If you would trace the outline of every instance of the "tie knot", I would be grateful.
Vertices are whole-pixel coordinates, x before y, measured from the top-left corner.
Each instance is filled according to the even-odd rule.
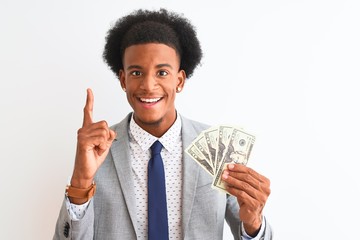
[[[151,147],[152,156],[153,155],[160,154],[161,150],[163,146],[162,145],[159,141],[155,141]]]

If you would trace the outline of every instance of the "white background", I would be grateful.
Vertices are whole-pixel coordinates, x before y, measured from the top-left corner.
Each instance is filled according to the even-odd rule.
[[[125,97],[115,77],[102,60],[102,53],[105,34],[115,20],[139,7],[156,10],[161,6],[184,14],[196,26],[204,53],[202,65],[188,81],[183,92],[178,95],[177,108],[184,116],[214,125],[223,123],[240,125],[254,133],[257,137],[249,165],[272,180],[272,192],[264,211],[275,232],[276,239],[358,239],[360,178],[358,173],[360,121],[359,113],[360,5],[358,1],[322,1],[318,0],[300,1],[133,1],[51,1],[47,0],[29,1],[1,1],[0,6],[0,142],[0,239],[51,239],[64,192],[64,187],[72,171],[76,141],[76,133],[82,122],[82,110],[85,100],[87,87],[91,87],[95,95],[94,120],[106,119],[111,125],[119,122],[130,110]],[[231,239],[227,228],[223,239]]]

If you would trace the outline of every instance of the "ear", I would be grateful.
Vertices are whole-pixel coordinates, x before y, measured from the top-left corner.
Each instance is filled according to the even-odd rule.
[[[121,68],[119,71],[119,78],[120,84],[123,89],[126,89],[125,77],[125,73]]]
[[[184,70],[180,70],[177,75],[178,80],[177,82],[176,91],[179,92],[184,88],[186,78],[186,74]]]

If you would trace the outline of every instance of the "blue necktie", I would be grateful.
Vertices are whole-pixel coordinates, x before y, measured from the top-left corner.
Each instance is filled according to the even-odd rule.
[[[163,162],[160,153],[163,146],[158,140],[151,147],[151,158],[148,164],[148,240],[168,240],[168,229],[167,208],[166,197],[165,176]]]

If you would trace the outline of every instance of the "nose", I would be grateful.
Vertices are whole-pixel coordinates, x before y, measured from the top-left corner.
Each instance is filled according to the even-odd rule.
[[[145,90],[150,91],[156,88],[157,86],[157,81],[156,77],[152,74],[145,74],[141,82],[141,88]]]

